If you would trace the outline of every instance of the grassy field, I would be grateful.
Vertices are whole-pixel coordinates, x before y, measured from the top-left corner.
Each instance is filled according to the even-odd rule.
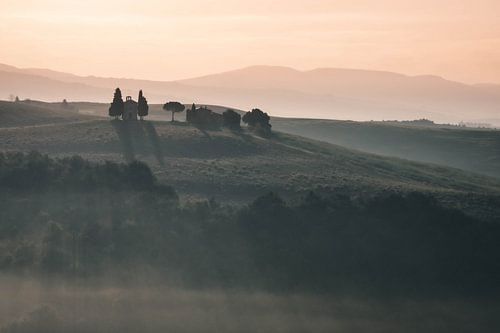
[[[334,192],[357,196],[364,195],[368,196],[387,191],[421,191],[435,193],[446,203],[461,208],[474,215],[498,216],[498,200],[500,192],[500,181],[451,168],[412,162],[394,158],[386,158],[296,136],[277,132],[270,138],[261,138],[245,130],[236,133],[228,130],[212,131],[201,130],[182,122],[173,123],[158,121],[132,122],[128,123],[68,112],[66,118],[59,118],[60,110],[49,111],[54,105],[35,106],[25,104],[1,103],[0,108],[0,122],[4,123],[4,115],[15,112],[19,115],[10,122],[10,127],[0,129],[0,151],[28,151],[35,150],[55,156],[65,156],[77,154],[94,161],[127,161],[138,159],[147,162],[160,180],[175,187],[184,198],[202,198],[213,197],[217,200],[236,203],[250,200],[266,191],[276,191],[289,198],[301,196],[310,190],[330,193]],[[40,118],[32,117],[33,113],[39,114]],[[50,122],[51,117],[56,117],[57,121]],[[15,126],[17,121],[24,126]],[[85,110],[80,104],[79,111]]]
[[[359,122],[299,119],[274,118],[272,122],[274,129],[285,132],[331,143],[354,149],[372,153],[428,163],[433,163],[462,169],[491,176],[500,177],[500,130],[462,128],[446,126],[416,126],[384,122]]]
[[[96,117],[77,114],[77,110],[71,107],[65,108],[59,103],[22,102],[15,103],[0,101],[0,128],[49,125],[94,119]]]
[[[108,117],[109,104],[98,103],[84,102],[73,102],[69,104],[80,114],[83,115],[87,115],[103,117]],[[149,114],[147,118],[148,120],[159,121],[171,121],[171,114],[162,109],[163,105],[159,104],[149,104]],[[213,111],[218,113],[222,113],[227,110],[227,107],[215,105],[197,105],[200,106],[207,106]],[[186,116],[186,112],[182,112],[175,115],[175,119],[178,121],[185,121]],[[240,110],[234,110],[242,114],[244,112]],[[190,108],[192,105],[186,105],[186,108]]]
[[[91,186],[91,191],[79,190],[98,169],[109,181],[108,169],[62,168],[58,178],[51,173],[49,178],[63,187],[29,187],[23,191],[19,180],[43,179],[43,163],[20,162],[7,168],[14,182],[8,182],[2,193],[0,253],[0,328],[1,333],[64,332],[311,332],[497,332],[499,305],[495,298],[459,296],[463,286],[491,294],[498,274],[497,224],[472,220],[420,201],[379,201],[365,216],[334,207],[338,204],[354,208],[383,192],[419,192],[434,194],[443,205],[458,208],[475,217],[498,221],[500,216],[500,180],[444,166],[376,155],[277,131],[265,139],[245,129],[241,131],[198,129],[182,121],[170,123],[157,105],[152,107],[152,121],[122,122],[98,116],[106,113],[104,104],[80,103],[78,109],[62,109],[60,104],[29,103],[0,103],[0,151],[39,151],[54,157],[78,155],[95,162],[142,160],[149,165],[161,184],[171,184],[180,194],[181,204],[162,186],[150,192]],[[319,194],[342,194],[355,198],[348,204],[340,197],[332,196],[327,206],[301,206],[307,201],[294,201],[312,189]],[[279,206],[271,198],[242,207],[267,191],[275,191],[295,205],[293,209]],[[322,285],[319,276],[336,288],[331,294],[306,292]],[[211,197],[239,207],[187,202]],[[459,288],[456,294],[436,293],[441,285]],[[123,173],[117,184],[125,184],[131,173]],[[378,286],[391,286],[395,293],[384,295],[385,289]],[[280,292],[285,285],[305,287]],[[72,189],[68,179],[81,180]],[[374,282],[374,292],[364,288]]]
[[[272,118],[273,128],[277,131],[322,141],[361,151],[415,161],[442,165],[495,177],[500,177],[500,130],[461,128],[441,125],[431,126],[417,126],[408,124],[391,122],[360,122],[310,119]],[[73,103],[71,104],[83,114],[106,116],[108,105],[96,103]],[[162,110],[160,105],[151,105],[149,120],[169,120],[169,115]],[[216,112],[223,112],[227,108],[220,106],[208,106]],[[185,120],[185,112],[175,116],[180,122]]]

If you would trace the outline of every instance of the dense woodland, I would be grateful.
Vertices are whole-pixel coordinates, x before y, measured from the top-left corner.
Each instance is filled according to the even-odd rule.
[[[392,293],[442,295],[471,294],[489,296],[497,295],[500,275],[500,224],[473,219],[456,210],[441,208],[432,197],[418,193],[403,195],[388,193],[372,198],[352,198],[336,194],[321,197],[312,192],[299,201],[287,203],[276,193],[265,194],[243,207],[232,207],[213,200],[181,203],[172,187],[157,182],[147,165],[140,162],[93,164],[78,157],[54,159],[38,154],[7,153],[0,155],[0,268],[2,272],[50,275],[79,279],[99,275],[116,276],[123,280],[134,280],[155,272],[162,280],[192,287],[264,288],[275,291],[299,291]]]

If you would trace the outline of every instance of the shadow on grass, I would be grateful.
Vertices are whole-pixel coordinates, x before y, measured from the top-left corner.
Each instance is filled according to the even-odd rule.
[[[131,130],[130,126],[130,122],[123,121],[119,120],[112,120],[111,123],[118,136],[122,148],[122,152],[124,159],[128,162],[135,160],[135,149],[133,143]]]
[[[155,127],[153,123],[149,122],[141,122],[141,127],[145,129],[146,132],[150,142],[152,146],[153,152],[159,164],[163,166],[164,164],[164,157],[163,150],[161,145],[161,141],[159,137]]]
[[[258,141],[258,138],[266,139],[270,137],[265,137],[254,131],[253,130],[240,128],[241,129],[236,130],[236,129],[231,130],[232,133],[240,137],[244,140],[248,142],[254,143],[254,142]]]
[[[124,158],[128,163],[136,159],[136,155],[152,153],[155,157],[160,165],[164,165],[164,155],[159,136],[153,123],[144,121],[127,121],[113,120],[112,124],[118,136]]]
[[[206,138],[211,139],[211,137],[209,133],[207,132],[206,128],[200,126],[196,126],[196,127]]]

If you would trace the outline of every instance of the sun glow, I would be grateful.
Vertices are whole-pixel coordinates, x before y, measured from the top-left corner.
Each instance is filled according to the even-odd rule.
[[[253,1],[230,0],[216,1],[201,0],[167,1],[150,0],[142,1],[122,1],[0,0],[0,62],[22,67],[44,67],[86,75],[129,77],[167,80],[189,77],[257,64],[283,65],[303,69],[319,67],[343,67],[387,70],[413,74],[435,74],[466,82],[500,82],[500,24],[496,17],[500,10],[500,2],[492,0],[444,0],[438,2],[427,0],[418,2],[406,0],[356,1],[303,0]]]

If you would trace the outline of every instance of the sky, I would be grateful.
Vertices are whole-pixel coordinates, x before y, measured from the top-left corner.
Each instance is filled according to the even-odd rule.
[[[353,68],[393,71],[411,75],[432,74],[467,83],[500,82],[500,0],[295,0],[138,0],[134,1],[96,0],[0,0],[0,63],[21,67],[48,68],[77,74],[162,80],[173,80],[220,72],[253,65],[277,65],[306,70],[322,67]]]

